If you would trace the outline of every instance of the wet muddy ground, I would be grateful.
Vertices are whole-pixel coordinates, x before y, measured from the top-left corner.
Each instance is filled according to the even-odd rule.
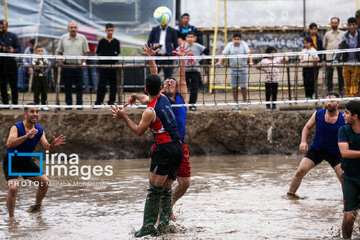
[[[339,239],[343,205],[341,187],[331,167],[325,162],[313,169],[305,178],[298,192],[303,200],[290,200],[285,197],[292,177],[301,158],[300,156],[287,156],[262,155],[258,156],[236,156],[192,157],[192,184],[186,194],[176,205],[174,209],[177,221],[171,223],[174,233],[158,237],[149,237],[149,239]],[[6,208],[6,199],[7,190],[2,171],[0,175],[0,239],[133,239],[133,232],[141,227],[144,203],[148,183],[147,176],[149,165],[149,159],[137,159],[135,160],[99,161],[81,160],[81,165],[111,165],[114,171],[112,176],[92,177],[88,180],[83,180],[79,177],[50,177],[54,186],[49,189],[40,212],[30,214],[25,211],[33,203],[36,188],[32,186],[20,186],[14,220],[9,220]],[[354,237],[360,237],[356,221]]]

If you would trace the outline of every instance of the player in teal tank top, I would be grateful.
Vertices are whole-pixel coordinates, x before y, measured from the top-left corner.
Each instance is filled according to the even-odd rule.
[[[39,117],[39,109],[36,107],[30,107],[25,109],[24,115],[25,120],[16,124],[11,127],[8,139],[6,144],[8,149],[6,153],[12,153],[16,150],[18,153],[30,151],[31,153],[33,151],[38,142],[40,142],[44,150],[52,151],[55,148],[60,145],[65,144],[65,137],[62,135],[56,138],[54,136],[51,144],[46,140],[45,131],[37,124]],[[8,187],[9,188],[7,198],[6,198],[9,217],[14,217],[15,206],[19,183],[18,176],[11,176],[8,171],[9,167],[8,154],[6,154],[3,164],[3,168]],[[28,212],[33,212],[40,209],[42,201],[46,194],[50,182],[46,175],[38,176],[23,176],[23,177],[39,184],[36,194],[35,204],[28,209]],[[12,157],[11,166],[12,172],[27,173],[39,173],[40,169],[30,157]],[[33,103],[28,105],[34,105]]]
[[[343,191],[344,215],[342,225],[342,234],[344,239],[351,239],[354,223],[358,214],[357,211],[359,208],[360,200],[360,101],[351,101],[346,103],[344,116],[346,125],[341,127],[339,130],[338,139],[338,143],[342,157],[341,167],[344,171],[343,178],[344,178]]]

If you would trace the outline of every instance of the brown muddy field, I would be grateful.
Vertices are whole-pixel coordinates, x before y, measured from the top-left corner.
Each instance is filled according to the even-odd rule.
[[[201,157],[192,157],[192,184],[186,194],[176,205],[174,210],[178,220],[171,223],[174,233],[158,237],[149,237],[149,239],[338,239],[340,235],[340,228],[342,217],[342,198],[341,187],[331,167],[325,162],[313,169],[305,178],[298,192],[303,200],[290,200],[285,197],[291,179],[296,169],[301,157],[297,156],[272,155],[240,156]],[[50,177],[53,185],[49,190],[40,212],[30,214],[25,211],[34,201],[35,188],[26,182],[19,189],[14,221],[8,219],[5,200],[7,192],[2,170],[0,174],[0,239],[133,239],[133,233],[141,226],[144,203],[148,183],[147,176],[149,165],[149,159],[135,159],[133,160],[117,160],[101,161],[81,160],[79,166],[111,165],[113,169],[113,176],[92,177],[88,180],[82,180],[80,176],[74,177],[54,176]],[[354,237],[360,237],[358,225],[356,221]]]

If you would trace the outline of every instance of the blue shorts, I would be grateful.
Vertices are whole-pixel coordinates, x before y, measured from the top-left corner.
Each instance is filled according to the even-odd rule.
[[[231,88],[236,88],[239,86],[242,88],[247,88],[248,86],[248,68],[234,68],[230,69],[230,84]]]

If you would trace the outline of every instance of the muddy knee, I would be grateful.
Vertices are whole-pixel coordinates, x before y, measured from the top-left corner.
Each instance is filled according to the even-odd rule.
[[[352,225],[354,222],[356,218],[356,214],[353,212],[345,212],[344,215],[344,223],[346,223],[348,225]]]
[[[179,182],[179,186],[182,187],[180,188],[185,190],[188,189],[190,186],[190,179],[191,178],[187,179],[181,182],[181,185]]]
[[[13,196],[16,196],[18,191],[19,186],[15,184],[11,184],[9,187],[9,194]]]
[[[298,178],[302,178],[306,175],[307,171],[303,169],[298,169],[296,172],[295,176]]]
[[[40,187],[45,190],[47,190],[48,189],[50,184],[50,180],[47,179],[47,180],[41,182],[39,186]]]

